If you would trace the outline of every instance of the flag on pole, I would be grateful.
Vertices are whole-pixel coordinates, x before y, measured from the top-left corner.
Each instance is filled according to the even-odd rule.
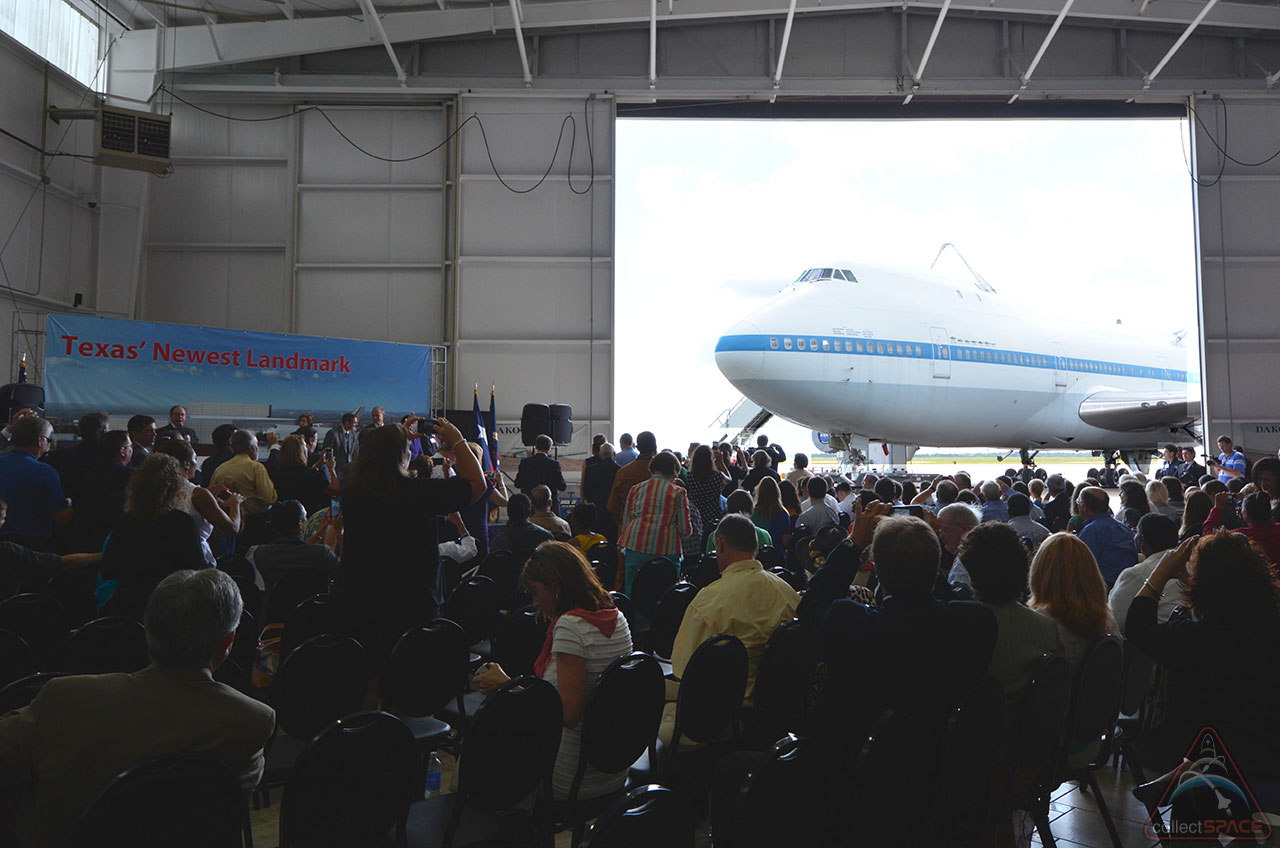
[[[500,469],[500,449],[496,429],[496,386],[491,386],[490,405],[487,424],[487,441],[489,446],[492,470],[496,471]]]
[[[473,392],[473,409],[474,421],[477,431],[477,441],[483,451],[480,459],[482,470],[486,473],[491,473],[493,469],[493,463],[488,440],[488,435],[486,422],[480,410],[478,399],[478,385]]]

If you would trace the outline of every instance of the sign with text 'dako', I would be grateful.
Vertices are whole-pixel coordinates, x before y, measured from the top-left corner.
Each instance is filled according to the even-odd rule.
[[[327,420],[360,406],[380,406],[403,413],[429,409],[431,350],[430,346],[244,331],[51,313],[47,318],[45,364],[46,404],[49,414],[70,419],[93,409],[117,414],[167,410],[173,404],[225,405],[270,407],[270,416],[288,418],[307,411]]]

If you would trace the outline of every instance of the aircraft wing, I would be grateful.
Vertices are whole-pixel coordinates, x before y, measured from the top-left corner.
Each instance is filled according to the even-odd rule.
[[[1103,429],[1125,432],[1155,431],[1188,426],[1200,420],[1200,399],[1188,399],[1183,393],[1167,392],[1142,393],[1118,390],[1101,390],[1087,397],[1080,405],[1079,416],[1086,423]]]

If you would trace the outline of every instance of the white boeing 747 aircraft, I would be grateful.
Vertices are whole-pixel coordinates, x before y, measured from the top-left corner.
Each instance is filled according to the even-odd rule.
[[[807,269],[797,280],[718,339],[715,356],[718,369],[746,397],[779,416],[829,434],[834,448],[865,440],[945,447],[986,446],[1023,450],[1062,449],[1117,451],[1129,462],[1144,468],[1152,448],[1179,432],[1200,441],[1193,429],[1200,412],[1198,374],[1187,371],[1187,350],[1173,332],[1164,340],[1142,339],[1116,324],[1083,326],[1056,319],[1050,297],[1038,307],[1011,301],[983,282],[963,281],[935,274],[844,264]]]

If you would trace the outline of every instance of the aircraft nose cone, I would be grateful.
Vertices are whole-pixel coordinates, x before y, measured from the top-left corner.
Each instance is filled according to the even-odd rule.
[[[731,383],[740,388],[750,384],[759,378],[763,368],[764,349],[763,340],[759,327],[747,320],[736,325],[725,335],[718,340],[715,352],[716,366]]]

